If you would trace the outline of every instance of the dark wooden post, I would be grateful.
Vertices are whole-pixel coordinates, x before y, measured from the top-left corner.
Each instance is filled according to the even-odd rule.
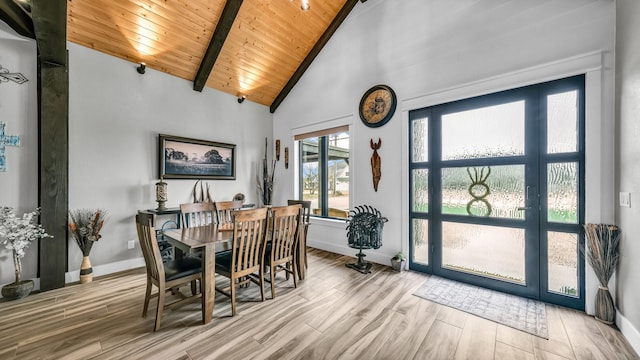
[[[32,0],[32,16],[38,48],[38,102],[39,136],[39,205],[41,209],[41,223],[48,233],[55,237],[42,239],[39,245],[39,273],[41,291],[64,287],[68,256],[67,249],[68,177],[68,103],[69,93],[67,65],[66,32],[67,4],[66,0]]]
[[[47,290],[64,287],[68,256],[67,247],[68,176],[68,75],[66,67],[40,63],[39,68],[39,121],[40,153],[39,201],[41,209],[41,225],[55,238],[48,238],[40,240],[39,257],[40,286],[41,290]]]

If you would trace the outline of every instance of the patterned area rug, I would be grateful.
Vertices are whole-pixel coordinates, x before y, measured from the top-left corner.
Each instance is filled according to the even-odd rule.
[[[548,339],[548,334],[545,304],[535,300],[524,298],[450,280],[434,276],[431,276],[413,295],[464,311],[483,318],[523,331],[543,338]]]

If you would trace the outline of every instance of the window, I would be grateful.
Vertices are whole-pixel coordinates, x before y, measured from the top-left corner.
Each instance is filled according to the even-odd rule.
[[[350,176],[349,165],[349,140],[348,125],[312,133],[303,134],[295,137],[299,151],[298,177],[299,183],[298,195],[301,200],[311,200],[312,215],[323,217],[338,218],[348,218],[350,208],[349,193]]]

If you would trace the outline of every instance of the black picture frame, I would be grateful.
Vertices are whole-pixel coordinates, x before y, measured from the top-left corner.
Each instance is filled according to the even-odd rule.
[[[211,141],[159,134],[159,153],[158,151],[160,177],[166,179],[201,179],[224,180],[235,180],[236,176],[236,155],[235,151],[236,145]]]

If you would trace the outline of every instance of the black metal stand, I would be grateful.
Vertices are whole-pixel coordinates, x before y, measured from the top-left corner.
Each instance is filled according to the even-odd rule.
[[[366,262],[362,259],[366,256],[362,251],[363,247],[359,247],[360,251],[355,255],[358,257],[358,261],[355,263],[348,263],[344,265],[348,267],[360,272],[364,274],[367,274],[371,272],[370,270],[372,266],[372,264],[368,262]]]

